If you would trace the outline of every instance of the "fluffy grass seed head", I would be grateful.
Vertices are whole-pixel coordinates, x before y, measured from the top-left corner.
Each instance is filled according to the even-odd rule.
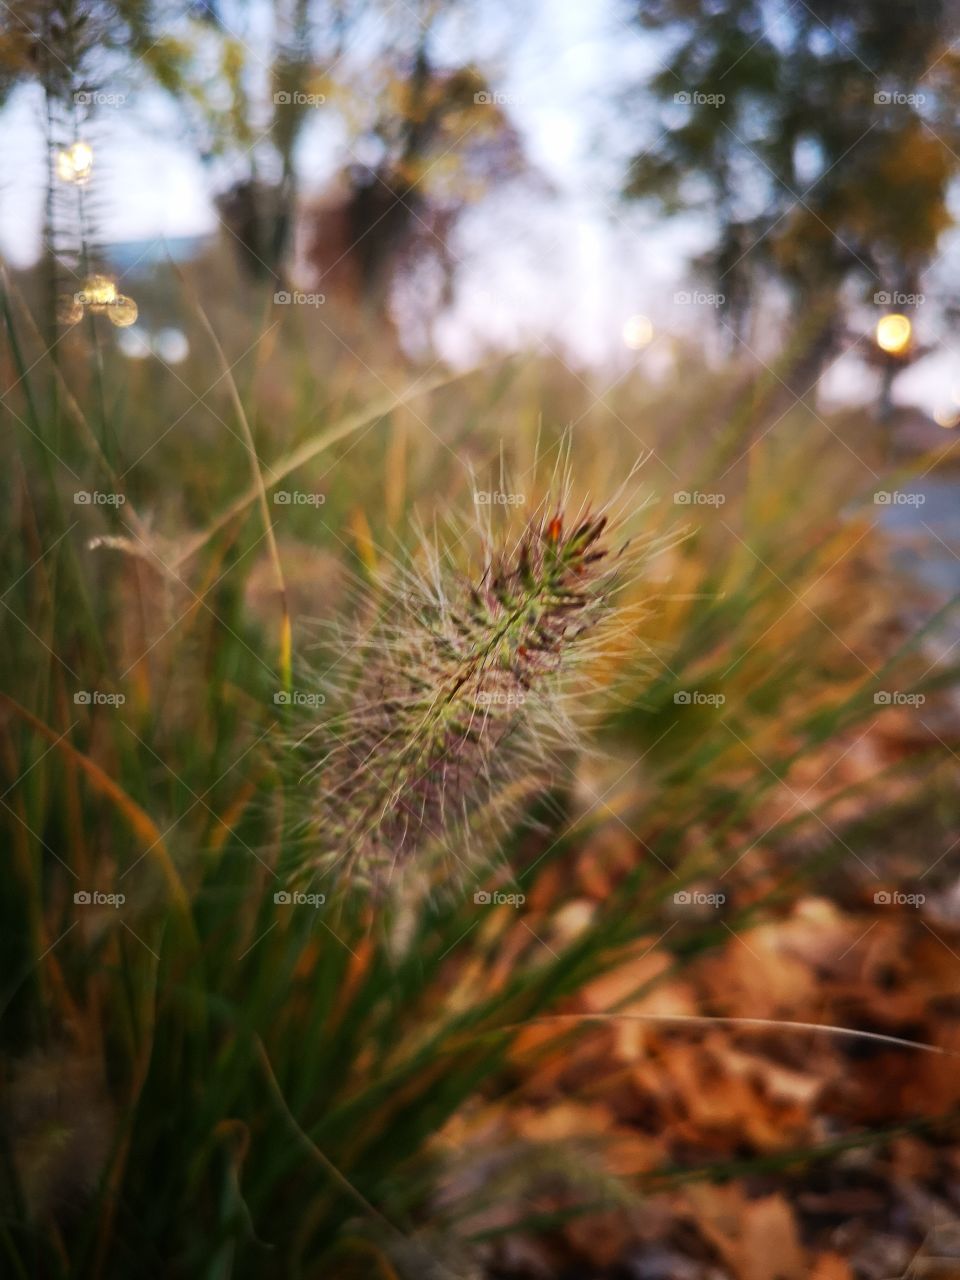
[[[352,668],[331,715],[307,735],[318,755],[304,782],[311,796],[298,873],[320,880],[329,875],[374,887],[415,866],[420,875],[442,860],[458,875],[475,869],[474,844],[515,807],[522,778],[543,780],[558,768],[556,752],[571,741],[572,723],[564,708],[564,675],[589,653],[591,636],[610,609],[622,552],[611,550],[607,515],[588,513],[569,521],[561,508],[544,506],[526,523],[516,540],[490,544],[482,569],[473,579],[455,572],[447,555],[434,554],[426,569],[404,571],[390,590],[377,620],[351,642],[339,661]]]

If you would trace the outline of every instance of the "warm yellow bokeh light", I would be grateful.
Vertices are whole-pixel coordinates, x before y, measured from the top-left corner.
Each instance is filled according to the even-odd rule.
[[[108,277],[100,275],[91,275],[85,282],[82,289],[76,295],[79,302],[95,312],[99,312],[116,302],[118,296],[115,282]]]
[[[138,306],[132,298],[118,293],[116,283],[106,275],[91,275],[86,280],[82,288],[71,298],[61,300],[60,314],[64,323],[73,323],[82,316],[84,309],[93,314],[106,314],[114,326],[122,328],[132,326],[138,318]]]
[[[134,300],[124,295],[117,294],[113,302],[107,309],[108,316],[112,324],[117,327],[127,327],[134,324],[138,317],[138,308]]]
[[[946,429],[951,429],[956,427],[960,422],[960,412],[953,406],[938,406],[935,410],[933,414],[934,421],[940,426]]]
[[[910,320],[904,315],[895,313],[883,316],[878,322],[876,328],[876,343],[882,350],[891,354],[900,354],[905,351],[911,341],[912,327]]]
[[[654,335],[653,323],[645,316],[637,314],[628,318],[623,327],[622,334],[625,345],[632,350],[641,350],[651,342]]]
[[[78,141],[58,151],[56,155],[56,173],[62,181],[78,185],[85,183],[89,179],[93,165],[93,150],[86,142]]]

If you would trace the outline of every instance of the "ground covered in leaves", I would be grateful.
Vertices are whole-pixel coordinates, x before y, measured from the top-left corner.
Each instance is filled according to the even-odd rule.
[[[522,1210],[546,1223],[569,1205],[565,1187],[583,1171],[624,1176],[639,1194],[542,1230],[498,1236],[511,1214],[501,1209],[473,1225],[489,1235],[486,1264],[491,1278],[568,1277],[620,1280],[885,1280],[908,1276],[960,1277],[960,910],[950,830],[911,808],[906,794],[902,828],[879,832],[870,859],[853,856],[818,885],[734,929],[711,902],[664,906],[658,931],[638,940],[633,953],[568,1006],[568,1015],[618,1013],[583,1036],[582,1020],[534,1025],[518,1041],[510,1087],[447,1128],[449,1150],[474,1153],[474,1177],[494,1176],[506,1151],[557,1139],[581,1154],[577,1168],[544,1173],[541,1191],[527,1198]],[[581,897],[551,916],[551,875],[545,876],[515,927],[517,956],[535,934],[545,946],[584,927],[616,882],[643,852],[624,823],[613,823],[553,880],[576,876]],[[891,711],[829,761],[808,761],[810,780],[838,791],[852,781],[879,775],[933,725],[956,746],[947,718],[929,706],[922,717]],[[750,857],[702,891],[725,889],[729,899],[764,901],[798,847],[770,847],[760,840]],[[673,930],[689,927],[688,911],[728,936],[680,965]],[[870,1038],[785,1026],[784,1022],[827,1024],[918,1042],[934,1052]],[[851,805],[849,823],[863,814]]]

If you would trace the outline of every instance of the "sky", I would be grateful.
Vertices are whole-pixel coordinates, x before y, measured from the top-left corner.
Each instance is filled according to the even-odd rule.
[[[491,55],[500,65],[494,79],[547,191],[521,198],[507,187],[467,214],[453,246],[461,265],[455,303],[434,332],[440,355],[466,364],[488,345],[511,349],[533,344],[618,370],[640,360],[651,375],[668,375],[676,335],[702,337],[709,351],[720,351],[710,305],[677,303],[677,292],[695,290],[684,263],[708,242],[708,229],[691,218],[659,222],[652,213],[618,199],[618,186],[637,133],[635,115],[642,107],[625,93],[657,65],[658,46],[623,23],[623,0],[533,0],[536,15],[521,30],[490,31]],[[228,175],[205,167],[182,135],[182,124],[173,103],[157,92],[141,90],[132,101],[101,107],[96,132],[96,214],[104,242],[214,234],[217,226],[212,189]],[[2,119],[6,163],[0,170],[0,252],[16,266],[25,266],[37,256],[45,185],[41,95],[35,87],[17,90]],[[933,413],[960,391],[960,360],[931,307],[916,309],[916,336],[934,351],[898,379],[897,399]],[[303,136],[299,158],[306,190],[320,191],[349,153],[346,138],[321,110]],[[875,376],[853,356],[840,359],[821,385],[828,402],[868,400],[875,392]],[[629,351],[623,340],[623,324],[635,313],[651,317],[655,338],[643,351]],[[960,242],[951,235],[938,271],[960,266]],[[868,306],[856,318],[851,340],[871,331],[877,317]],[[256,48],[258,17],[254,5],[240,34]]]

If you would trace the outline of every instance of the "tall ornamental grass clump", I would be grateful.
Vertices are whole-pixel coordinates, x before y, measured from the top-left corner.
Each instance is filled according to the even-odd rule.
[[[758,395],[734,412],[707,376],[667,390],[655,411],[626,383],[611,410],[584,395],[582,426],[541,432],[537,407],[560,393],[568,417],[575,389],[553,365],[532,361],[515,381],[484,374],[399,396],[357,384],[353,363],[317,374],[283,341],[176,430],[181,395],[161,368],[104,353],[104,381],[93,380],[84,337],[66,334],[55,366],[5,294],[7,401],[17,415],[3,451],[4,680],[0,741],[7,864],[0,901],[1,1088],[0,1274],[59,1280],[465,1277],[482,1276],[501,1235],[548,1231],[585,1209],[621,1204],[632,1189],[564,1142],[516,1143],[507,1152],[456,1139],[479,1109],[509,1103],[519,1064],[560,1052],[585,1030],[576,1017],[588,982],[648,952],[670,976],[808,883],[808,848],[821,866],[873,861],[895,823],[908,824],[943,771],[941,755],[919,752],[845,788],[809,794],[797,768],[842,757],[877,717],[876,689],[942,686],[956,674],[933,666],[894,619],[881,542],[851,505],[870,478],[807,418],[763,439]],[[539,448],[569,453],[577,493],[613,493],[637,451],[630,421],[664,420],[656,458],[610,508],[580,507],[566,487],[520,522],[444,553],[421,545],[393,569],[379,546],[411,529],[442,483],[454,505],[468,501],[450,442],[495,459],[498,421],[516,423],[509,462],[528,480]],[[292,618],[298,656],[307,648],[303,611],[342,617],[345,640],[317,640],[315,711],[287,695],[290,628],[281,613],[299,589],[309,603]],[[711,875],[744,884],[763,839],[764,882],[706,920],[675,910],[676,893]],[[596,685],[602,748],[586,770],[574,758]],[[323,507],[271,504],[270,492],[297,483],[325,493]],[[728,497],[692,518],[669,498],[682,486]],[[202,385],[208,335],[185,321],[197,352],[183,379]],[[279,563],[287,581],[258,605],[260,567]],[[646,969],[610,1003],[611,1015],[657,981]],[[631,534],[664,550],[638,573]],[[123,503],[77,505],[78,491],[123,493]],[[571,1018],[547,1040],[531,1022],[557,1013]],[[361,583],[354,601],[335,596],[338,571]],[[953,775],[939,782],[943,811],[952,815]]]

